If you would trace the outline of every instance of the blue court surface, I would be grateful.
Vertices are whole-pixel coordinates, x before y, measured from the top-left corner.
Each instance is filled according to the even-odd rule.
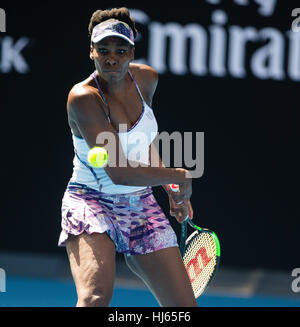
[[[6,281],[6,292],[0,293],[0,307],[74,307],[76,303],[76,293],[74,283],[70,280],[60,280],[39,278],[19,277],[9,276]],[[261,296],[245,297],[231,297],[224,294],[215,295],[202,295],[198,300],[199,307],[300,307],[300,299],[291,299],[282,297],[265,297]],[[159,307],[157,302],[150,292],[144,289],[133,289],[120,287],[116,286],[110,307]]]

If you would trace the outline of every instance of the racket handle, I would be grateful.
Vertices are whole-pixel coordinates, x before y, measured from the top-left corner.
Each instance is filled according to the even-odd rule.
[[[178,192],[179,190],[179,185],[177,184],[169,184],[170,188],[173,192]]]
[[[179,247],[182,258],[183,258],[185,253],[186,247],[187,230],[187,218],[182,222],[181,226],[181,230],[180,245]]]
[[[188,215],[182,223],[184,229],[186,229],[187,222],[191,227],[195,228],[196,224],[195,226]],[[178,192],[179,190],[179,185],[175,184],[169,184],[170,188],[173,192]],[[184,202],[182,201],[181,201],[175,204],[180,204]]]
[[[173,192],[179,192],[179,185],[177,184],[169,184],[170,188]],[[179,202],[175,203],[178,205],[183,203],[183,201],[181,201]]]

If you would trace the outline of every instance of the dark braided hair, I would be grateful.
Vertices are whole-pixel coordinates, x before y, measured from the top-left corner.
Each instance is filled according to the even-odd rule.
[[[134,20],[131,18],[129,10],[125,7],[120,7],[122,8],[115,8],[104,10],[98,10],[93,13],[88,27],[89,35],[91,38],[93,28],[100,23],[109,19],[116,19],[123,22],[127,23],[131,28],[135,37],[136,37],[137,31],[136,29]]]

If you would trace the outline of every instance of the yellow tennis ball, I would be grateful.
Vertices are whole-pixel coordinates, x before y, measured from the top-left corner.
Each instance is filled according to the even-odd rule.
[[[108,154],[105,148],[101,147],[94,147],[88,151],[88,161],[90,164],[92,166],[96,168],[100,168],[105,166],[107,164],[108,158]]]

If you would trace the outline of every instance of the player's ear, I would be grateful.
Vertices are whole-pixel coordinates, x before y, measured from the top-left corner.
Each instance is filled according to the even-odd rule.
[[[95,49],[92,43],[91,42],[90,49],[90,59],[93,60],[94,60],[94,53]]]
[[[133,46],[132,45],[130,50],[131,52],[131,57],[130,61],[133,61],[135,56],[135,47]]]

